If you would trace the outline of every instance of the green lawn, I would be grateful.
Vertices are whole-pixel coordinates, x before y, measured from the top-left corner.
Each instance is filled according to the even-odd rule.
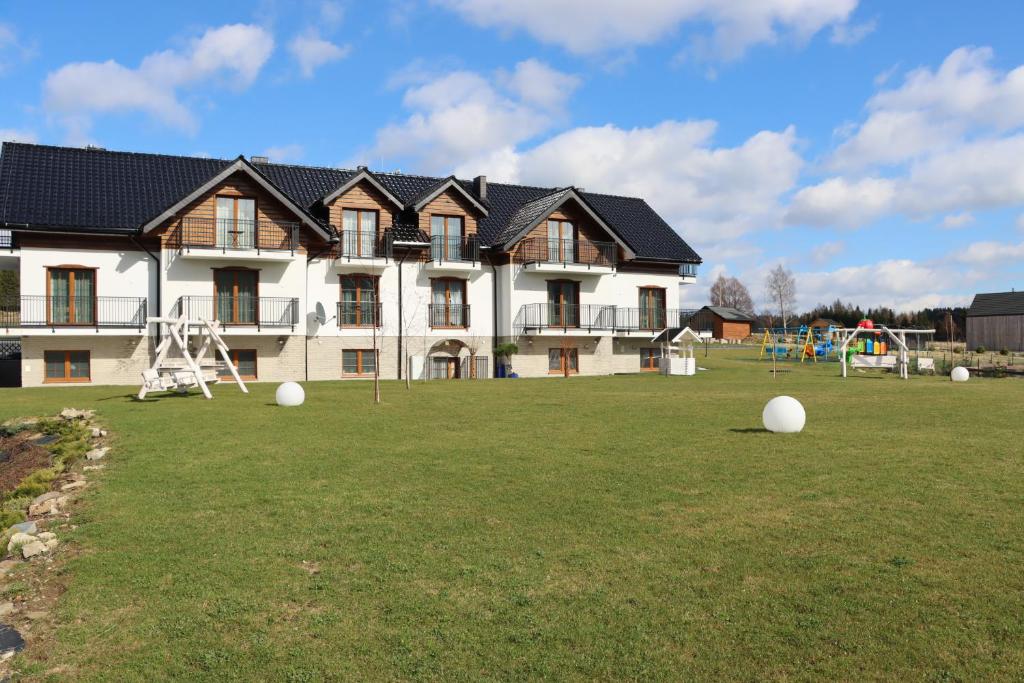
[[[698,363],[712,369],[690,379],[644,376],[447,383],[383,384],[383,405],[372,406],[369,383],[310,383],[303,408],[272,406],[274,385],[253,385],[248,397],[229,384],[214,388],[216,399],[167,397],[141,404],[128,399],[130,387],[0,390],[0,417],[53,412],[65,406],[95,408],[117,436],[101,485],[90,492],[72,539],[83,551],[68,566],[69,591],[60,598],[58,641],[34,671],[65,662],[78,678],[116,680],[527,679],[881,679],[938,680],[1020,679],[1024,674],[1024,381],[989,379],[956,385],[943,378],[837,377],[838,366],[794,366],[774,380],[749,350],[715,353]],[[800,398],[808,413],[807,428],[797,436],[758,432],[764,401],[781,392]]]

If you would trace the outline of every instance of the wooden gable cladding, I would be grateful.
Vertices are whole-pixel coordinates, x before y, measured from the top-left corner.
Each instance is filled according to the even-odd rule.
[[[237,172],[189,204],[153,232],[160,237],[163,246],[176,249],[181,243],[183,221],[194,219],[198,225],[209,225],[211,228],[191,232],[189,238],[195,246],[214,246],[216,235],[216,205],[218,197],[251,198],[255,200],[256,210],[256,220],[260,222],[260,240],[268,244],[288,242],[290,226],[299,224],[299,250],[304,250],[310,246],[321,245],[326,242],[319,235],[302,225],[299,217],[245,173]]]
[[[337,230],[341,231],[343,223],[342,214],[344,209],[371,210],[379,212],[378,227],[379,234],[392,227],[394,205],[367,181],[363,180],[332,201],[329,207],[329,221]]]
[[[463,217],[463,226],[465,235],[476,235],[478,231],[477,222],[478,209],[454,190],[449,189],[432,200],[419,211],[418,220],[419,229],[429,236],[431,229],[431,215],[458,216]]]
[[[511,251],[516,252],[526,240],[534,238],[548,240],[548,220],[568,221],[572,223],[575,228],[578,240],[584,244],[597,242],[602,243],[612,243],[616,240],[572,199],[571,199],[538,223]],[[616,244],[615,249],[617,262],[621,263],[624,259],[625,255],[621,247]]]

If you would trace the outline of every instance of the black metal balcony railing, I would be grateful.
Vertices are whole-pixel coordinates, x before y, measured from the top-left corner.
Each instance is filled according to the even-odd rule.
[[[432,235],[430,259],[437,262],[448,261],[458,261],[479,262],[479,241],[476,236],[460,237],[445,237],[441,235]]]
[[[298,246],[298,223],[261,220],[243,220],[196,217],[184,217],[181,222],[181,227],[178,233],[178,247],[187,251],[191,249],[217,249],[225,252],[229,250],[284,251],[294,252]]]
[[[299,302],[298,298],[218,295],[220,296],[181,296],[172,307],[171,317],[178,317],[183,314],[190,319],[202,319],[219,322],[224,327],[240,326],[269,327],[295,327],[299,322]]]
[[[7,328],[16,327],[63,327],[128,328],[145,329],[147,322],[147,299],[143,297],[77,297],[34,295],[0,297],[0,326]]]
[[[522,240],[515,252],[516,261],[522,263],[572,264],[605,267],[612,267],[616,264],[617,252],[615,243],[595,242],[587,240],[534,237]]]
[[[516,329],[524,332],[530,330],[560,330],[579,329],[589,331],[600,330],[616,332],[653,332],[684,325],[693,312],[674,309],[631,307],[597,304],[579,304],[536,303],[521,305],[514,324]]]
[[[342,260],[364,259],[371,258],[392,258],[392,240],[389,234],[383,236],[372,233],[365,233],[353,230],[338,231],[339,239],[335,258]]]
[[[683,263],[680,267],[679,272],[681,276],[686,277],[696,277],[697,275],[698,264],[692,263]]]
[[[382,306],[380,302],[363,302],[343,301],[338,303],[337,310],[338,325],[342,327],[380,327],[382,318]]]
[[[0,231],[0,249],[13,249],[15,245],[13,235],[11,231]]]
[[[470,325],[470,305],[466,304],[428,304],[428,317],[430,326],[434,328],[468,328]]]

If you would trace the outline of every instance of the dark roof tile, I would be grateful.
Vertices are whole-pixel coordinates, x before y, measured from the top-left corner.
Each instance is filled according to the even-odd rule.
[[[1024,292],[1010,291],[1012,292],[988,293],[980,293],[976,295],[967,313],[969,317],[977,316],[1024,315]]]

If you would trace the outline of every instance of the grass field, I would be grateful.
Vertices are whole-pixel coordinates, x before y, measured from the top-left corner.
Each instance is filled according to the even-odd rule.
[[[112,680],[533,679],[880,679],[937,680],[1020,679],[1024,674],[1024,381],[981,379],[958,385],[941,378],[854,377],[841,381],[836,366],[793,366],[776,380],[747,351],[713,352],[693,379],[646,376],[414,384],[384,383],[382,406],[373,406],[368,383],[310,383],[303,408],[274,407],[272,385],[254,385],[248,397],[227,384],[215,388],[216,400],[170,397],[141,404],[128,399],[129,388],[20,389],[0,392],[0,418],[53,412],[67,406],[95,408],[117,437],[100,485],[89,492],[71,541],[82,551],[68,563],[56,642],[20,663],[30,674],[64,663],[69,677]],[[796,436],[759,432],[762,404],[781,392],[799,398],[807,408],[807,428]]]

